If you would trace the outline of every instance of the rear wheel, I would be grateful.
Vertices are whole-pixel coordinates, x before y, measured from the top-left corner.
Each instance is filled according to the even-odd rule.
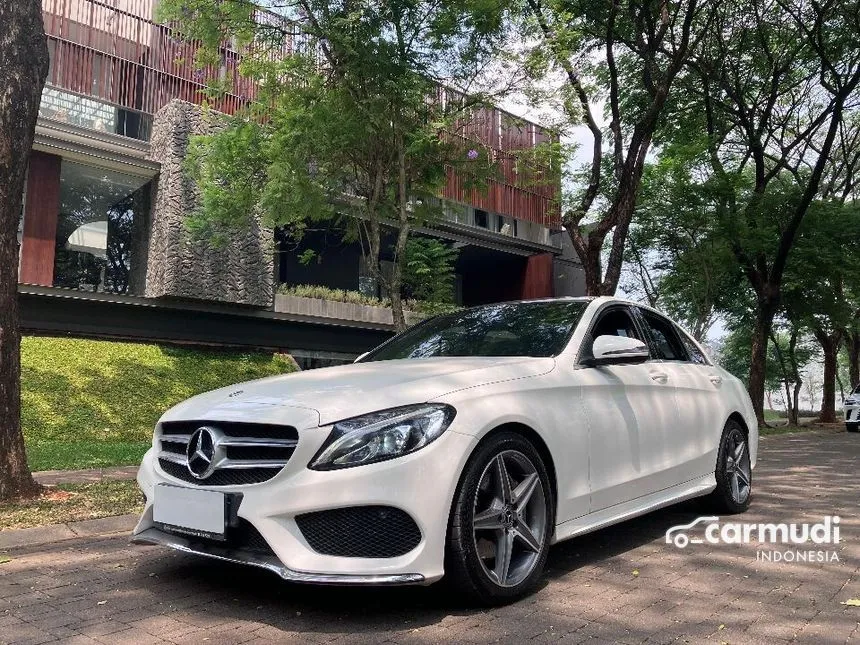
[[[477,450],[467,464],[455,497],[446,552],[446,576],[450,584],[470,601],[482,604],[498,604],[520,598],[538,581],[544,568],[554,521],[552,491],[545,465],[535,447],[521,435],[506,432],[493,436]]]
[[[747,436],[742,427],[737,421],[729,420],[725,425],[719,448],[715,473],[717,486],[710,497],[710,501],[718,512],[734,514],[746,511],[750,503],[752,488],[752,473]]]

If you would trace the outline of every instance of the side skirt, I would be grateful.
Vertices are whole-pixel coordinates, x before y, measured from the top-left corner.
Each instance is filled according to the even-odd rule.
[[[713,491],[716,487],[715,474],[710,474],[661,491],[570,520],[556,526],[553,543],[558,542],[628,520],[683,501],[705,495]]]

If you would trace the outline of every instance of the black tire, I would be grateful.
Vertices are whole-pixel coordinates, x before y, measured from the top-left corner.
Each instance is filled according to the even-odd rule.
[[[737,421],[729,419],[724,427],[719,447],[715,472],[717,486],[708,498],[711,508],[718,513],[729,514],[735,514],[745,512],[749,507],[752,496],[752,471],[750,466],[747,434],[744,429]],[[740,463],[743,469],[740,474],[736,473],[733,468],[734,457],[740,441],[745,447]],[[745,493],[741,476],[748,480],[745,486]]]
[[[851,432],[855,433],[859,431],[860,431],[860,424],[856,423],[846,423],[846,428],[847,432]]]
[[[464,468],[453,503],[446,547],[445,580],[451,590],[468,604],[487,606],[505,604],[525,595],[535,586],[543,573],[554,525],[554,498],[550,481],[543,459],[533,445],[521,435],[511,432],[500,432],[479,445]],[[511,488],[515,494],[518,473],[523,477],[521,484],[536,473],[541,491],[536,486],[525,502],[528,506],[522,514],[514,512],[513,519],[501,513],[498,517],[499,523],[505,517],[505,528],[493,529],[476,529],[473,524],[476,506],[484,504],[486,499],[492,499],[491,510],[499,502],[487,477],[495,477],[498,460],[509,463]],[[501,585],[488,569],[488,559],[485,553],[488,545],[494,546],[493,567],[496,568],[499,540],[505,539],[509,532],[513,534],[511,552],[523,562],[517,575],[512,575],[507,585]],[[520,525],[526,527],[541,548],[537,550],[526,548],[527,541],[517,537]],[[539,540],[528,523],[538,527],[542,508],[544,527]],[[527,469],[516,472],[517,464],[526,465],[519,457],[525,457],[535,470],[526,475]],[[508,561],[512,567],[515,563],[512,556]],[[525,576],[521,581],[516,576]],[[527,513],[530,519],[523,519]],[[510,568],[505,568],[506,576]]]

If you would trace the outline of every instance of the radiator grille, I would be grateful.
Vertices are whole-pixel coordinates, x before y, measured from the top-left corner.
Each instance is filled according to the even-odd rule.
[[[168,422],[161,425],[158,432],[159,460],[160,467],[166,474],[187,483],[214,486],[248,485],[267,481],[279,473],[288,462],[294,451],[298,440],[298,433],[294,427],[234,422],[201,421]],[[190,453],[192,457],[191,469],[188,458]],[[203,455],[194,459],[195,452]],[[195,444],[189,449],[190,441]]]

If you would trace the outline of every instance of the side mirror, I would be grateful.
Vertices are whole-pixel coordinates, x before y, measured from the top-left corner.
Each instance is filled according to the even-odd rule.
[[[352,362],[356,363],[360,361],[370,353],[371,352],[365,352],[361,354]]]
[[[600,335],[594,341],[592,347],[592,357],[585,363],[593,366],[615,364],[640,363],[650,359],[649,349],[644,343],[637,339],[625,337],[608,335]]]

